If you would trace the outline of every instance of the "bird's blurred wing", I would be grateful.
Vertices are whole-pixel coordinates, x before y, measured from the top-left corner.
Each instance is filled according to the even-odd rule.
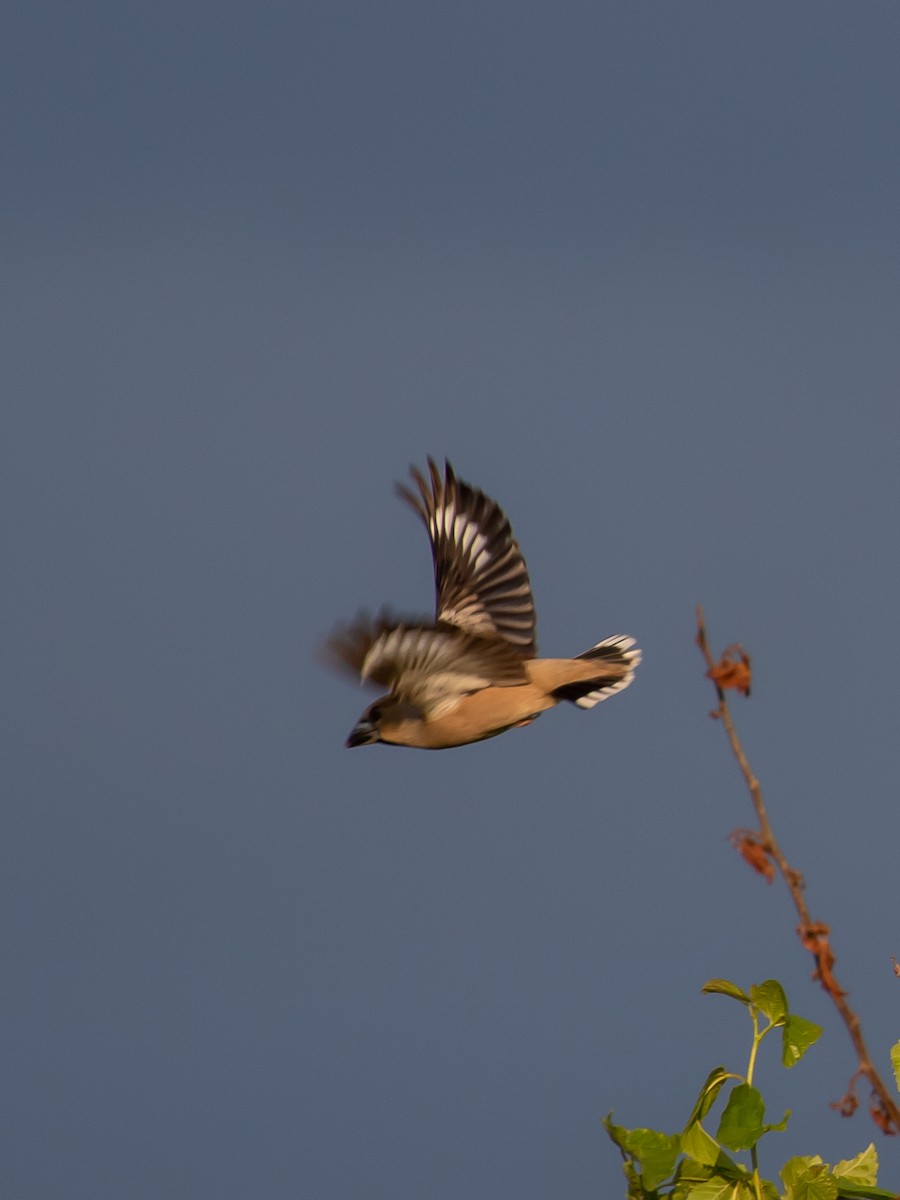
[[[337,630],[327,644],[331,655],[358,672],[360,678],[386,687],[390,693],[420,709],[426,718],[438,717],[465,694],[493,686],[516,686],[528,680],[521,654],[503,639],[469,635],[454,627],[411,622],[396,623],[385,617],[373,620],[362,615],[351,626]]]

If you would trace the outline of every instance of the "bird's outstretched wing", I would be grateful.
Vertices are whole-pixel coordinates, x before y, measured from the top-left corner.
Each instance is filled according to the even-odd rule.
[[[527,682],[528,677],[521,654],[508,643],[496,637],[485,637],[469,634],[455,626],[398,620],[386,614],[374,619],[362,614],[351,625],[337,628],[326,645],[331,658],[351,668],[364,682],[369,681],[385,687],[395,696],[420,709],[426,718],[434,718],[446,711],[463,695],[492,686],[515,686]]]
[[[503,509],[481,491],[456,478],[449,463],[445,463],[443,477],[434,461],[428,458],[430,481],[414,467],[410,472],[419,492],[398,483],[397,492],[415,509],[425,523],[431,541],[436,589],[436,620],[482,638],[500,638],[527,659],[536,655],[534,603],[527,568]]]

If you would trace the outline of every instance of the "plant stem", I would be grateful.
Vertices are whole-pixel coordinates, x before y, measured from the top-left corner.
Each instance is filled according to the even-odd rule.
[[[830,997],[847,1029],[857,1056],[858,1066],[848,1093],[837,1107],[849,1115],[856,1109],[855,1082],[859,1074],[867,1079],[874,1093],[869,1113],[885,1134],[900,1133],[900,1108],[875,1067],[864,1040],[858,1016],[850,1006],[833,972],[834,956],[830,946],[828,926],[812,920],[804,895],[803,875],[790,865],[775,837],[763,800],[761,787],[751,768],[741,743],[722,689],[715,683],[719,705],[711,715],[720,720],[746,783],[759,824],[760,843],[769,859],[774,863],[786,884],[799,919],[797,932],[805,948],[810,951],[816,963],[815,977]],[[716,665],[708,646],[702,608],[698,605],[696,642],[711,673]]]
[[[754,1033],[748,1065],[746,1080],[748,1085],[752,1085],[756,1059],[759,1046],[765,1031],[761,1035],[758,1030],[756,1014],[757,1013],[753,1012]]]

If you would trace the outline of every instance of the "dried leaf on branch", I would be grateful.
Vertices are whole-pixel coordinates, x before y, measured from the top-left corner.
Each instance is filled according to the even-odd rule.
[[[746,697],[750,695],[752,674],[750,657],[738,643],[725,649],[718,663],[708,670],[707,674],[721,690],[732,688],[738,691]]]
[[[729,836],[732,845],[738,852],[747,864],[765,878],[770,884],[774,879],[776,871],[766,846],[758,833],[750,830],[743,829],[733,831]]]

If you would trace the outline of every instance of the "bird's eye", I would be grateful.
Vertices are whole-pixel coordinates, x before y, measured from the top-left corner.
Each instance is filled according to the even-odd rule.
[[[369,718],[374,722],[380,721],[382,713],[381,707],[376,705],[369,709]]]

